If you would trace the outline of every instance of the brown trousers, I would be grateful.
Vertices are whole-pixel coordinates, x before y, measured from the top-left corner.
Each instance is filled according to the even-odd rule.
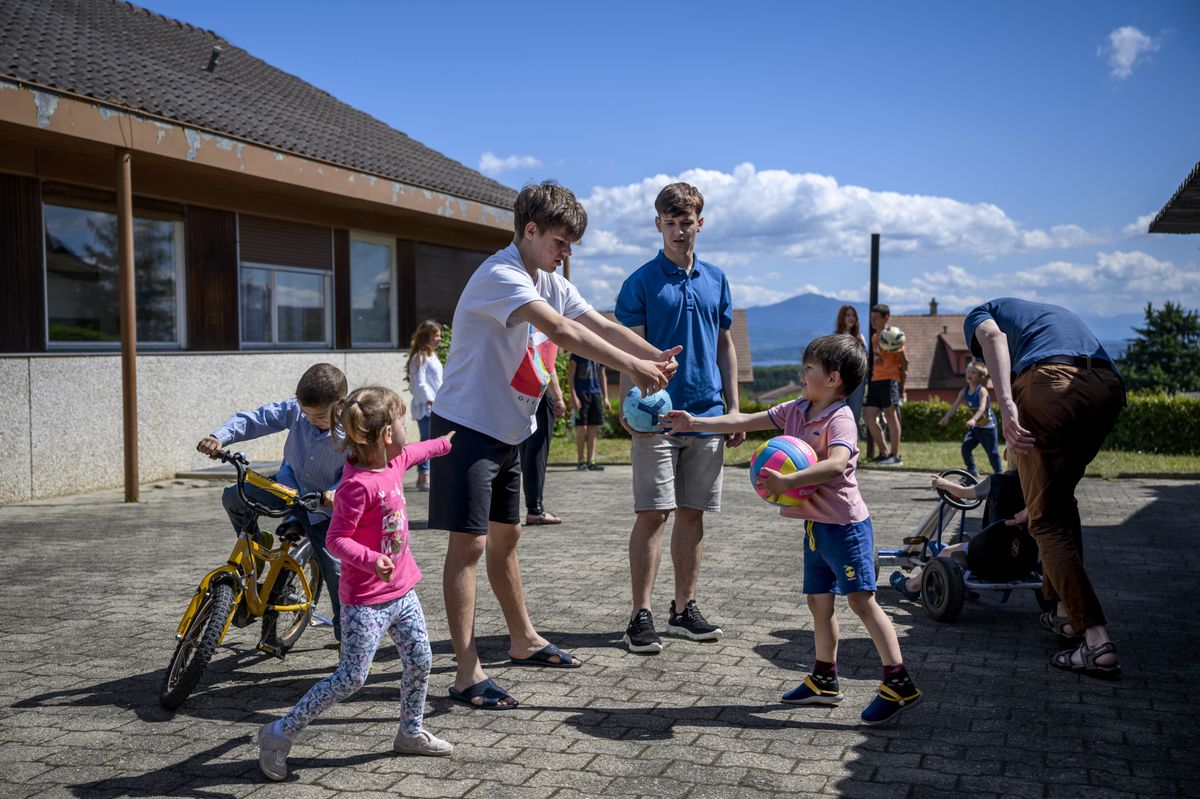
[[[1125,403],[1124,383],[1111,370],[1052,364],[1032,366],[1014,380],[1013,391],[1020,422],[1034,437],[1033,449],[1016,460],[1029,515],[1029,530],[1040,550],[1044,577],[1043,589],[1047,599],[1064,603],[1071,626],[1078,631],[1105,623],[1104,613],[1084,567],[1081,521],[1074,493],[1087,465],[1095,458]]]

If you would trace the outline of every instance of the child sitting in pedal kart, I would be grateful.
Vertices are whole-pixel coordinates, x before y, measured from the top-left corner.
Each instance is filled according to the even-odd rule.
[[[964,542],[948,545],[936,540],[928,543],[929,550],[936,556],[956,559],[976,576],[988,580],[1004,581],[1020,579],[1028,575],[1037,563],[1037,546],[1026,529],[1027,514],[1019,480],[1014,470],[1001,474],[994,474],[973,485],[964,485],[937,475],[931,475],[931,488],[965,500],[986,498],[982,530]],[[909,600],[920,598],[922,569],[917,569],[908,577],[901,571],[894,572],[889,581],[892,587]]]

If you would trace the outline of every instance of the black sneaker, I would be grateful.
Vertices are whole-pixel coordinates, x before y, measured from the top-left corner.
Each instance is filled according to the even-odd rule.
[[[685,637],[695,641],[707,641],[719,639],[723,634],[722,629],[706,620],[699,610],[694,600],[689,600],[682,613],[677,613],[674,600],[672,600],[668,624],[666,630],[668,634]]]
[[[604,471],[605,467],[602,465],[593,461],[588,463],[588,470],[593,471]]]
[[[623,639],[630,652],[637,653],[658,653],[662,651],[663,647],[660,637],[655,633],[651,612],[644,608],[638,610],[629,624]]]

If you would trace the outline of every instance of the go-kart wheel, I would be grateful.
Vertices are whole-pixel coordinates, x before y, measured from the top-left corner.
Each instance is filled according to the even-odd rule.
[[[960,510],[973,510],[983,502],[981,498],[967,500],[952,495],[938,488],[937,492],[940,498],[949,505]],[[961,469],[948,469],[939,473],[939,477],[959,483],[964,486],[973,486],[978,484],[979,480],[969,472]]]
[[[926,565],[922,574],[922,602],[929,616],[936,621],[947,623],[953,622],[961,613],[966,595],[962,565],[951,559],[934,557]]]

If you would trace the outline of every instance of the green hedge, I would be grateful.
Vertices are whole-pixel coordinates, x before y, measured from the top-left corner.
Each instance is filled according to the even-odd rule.
[[[1200,454],[1200,398],[1159,394],[1131,395],[1126,406],[1106,441],[1104,448],[1110,450],[1188,455]],[[903,439],[911,441],[956,441],[961,439],[970,411],[961,405],[953,420],[945,427],[938,427],[937,422],[950,406],[938,400],[907,403],[902,406]]]
[[[1200,398],[1155,394],[1129,395],[1129,402],[1119,418],[1115,428],[1106,440],[1105,449],[1166,454],[1178,454],[1193,455],[1200,454]]]

